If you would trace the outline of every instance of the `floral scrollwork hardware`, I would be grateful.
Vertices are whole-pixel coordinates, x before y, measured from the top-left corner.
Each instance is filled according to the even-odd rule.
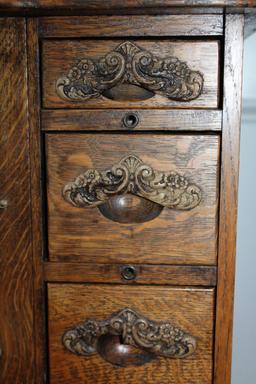
[[[75,206],[85,208],[90,206],[93,207],[99,206],[105,203],[110,199],[117,195],[133,194],[147,200],[164,207],[181,210],[189,210],[200,204],[202,194],[200,187],[192,183],[185,177],[174,171],[167,172],[154,170],[152,167],[144,163],[140,158],[135,155],[128,155],[110,169],[101,172],[94,169],[89,169],[79,176],[72,182],[65,185],[63,192],[63,196],[66,201]]]
[[[63,99],[71,101],[84,101],[93,98],[106,95],[107,91],[123,84],[128,84],[142,88],[154,94],[158,94],[172,100],[185,102],[196,99],[202,94],[204,81],[204,77],[200,72],[190,69],[186,62],[181,61],[176,57],[171,57],[161,58],[148,51],[141,48],[132,42],[126,41],[118,46],[112,51],[97,60],[88,58],[84,58],[80,60],[69,70],[68,74],[58,79],[56,83],[56,90],[58,95]]]
[[[150,320],[130,308],[126,308],[112,315],[109,319],[101,321],[90,319],[73,327],[65,332],[62,339],[64,347],[72,353],[83,356],[88,356],[100,353],[101,343],[102,336],[119,336],[120,343],[124,346],[130,346],[134,348],[148,352],[151,356],[178,359],[184,358],[194,353],[196,349],[196,340],[194,337],[168,322],[158,322]]]

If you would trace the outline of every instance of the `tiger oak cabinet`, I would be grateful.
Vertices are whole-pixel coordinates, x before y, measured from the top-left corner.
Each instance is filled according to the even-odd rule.
[[[1,243],[0,318],[1,384],[76,384],[81,383],[118,384],[230,384],[234,276],[235,256],[243,43],[245,25],[247,34],[253,29],[255,1],[122,0],[98,1],[63,0],[5,1],[0,2],[0,124],[1,184],[0,189]]]

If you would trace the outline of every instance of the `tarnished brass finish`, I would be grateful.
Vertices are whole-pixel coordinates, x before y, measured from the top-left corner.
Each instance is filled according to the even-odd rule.
[[[159,94],[172,100],[183,101],[189,101],[195,99],[201,95],[203,88],[204,78],[200,72],[191,70],[186,63],[175,57],[160,58],[134,44],[128,41],[121,44],[114,50],[97,60],[86,58],[78,61],[69,71],[67,75],[58,79],[56,85],[56,91],[61,98],[73,101],[84,101],[94,97],[104,96],[111,99],[118,99],[120,94],[121,100],[125,93],[119,91],[120,86],[133,86],[135,98],[150,98],[155,94]],[[147,92],[141,92],[140,88]]]
[[[75,326],[64,333],[63,338],[63,344],[69,351],[78,355],[89,356],[98,353],[106,360],[117,365],[139,365],[144,364],[154,358],[160,356],[168,358],[184,358],[194,353],[196,346],[196,342],[195,338],[168,322],[157,322],[149,320],[130,308],[126,308],[113,315],[107,320],[101,321],[91,320],[87,320],[83,323]],[[135,353],[136,349],[140,350]]]
[[[174,171],[164,172],[155,170],[151,167],[145,164],[141,159],[134,155],[128,155],[110,169],[102,172],[96,170],[90,169],[76,178],[74,182],[68,183],[63,190],[63,195],[66,201],[77,207],[98,207],[102,214],[112,220],[125,223],[136,222],[143,222],[151,220],[159,215],[164,207],[182,210],[188,210],[197,206],[201,200],[201,190],[197,185],[189,183],[188,179]]]

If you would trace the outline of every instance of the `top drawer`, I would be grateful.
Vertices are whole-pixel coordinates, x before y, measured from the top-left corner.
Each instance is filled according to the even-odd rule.
[[[209,40],[204,41],[200,40],[140,39],[116,39],[44,40],[42,45],[43,103],[43,108],[165,108],[219,108],[219,41]]]

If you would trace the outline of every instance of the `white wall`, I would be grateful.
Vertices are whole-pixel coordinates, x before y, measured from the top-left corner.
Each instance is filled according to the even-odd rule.
[[[238,227],[237,256],[236,287],[235,304],[235,316],[233,346],[233,357],[232,384],[256,384],[256,361],[255,357],[256,345],[256,33],[245,40],[244,67],[244,91],[243,89],[244,109],[241,134],[240,180],[239,187]]]

